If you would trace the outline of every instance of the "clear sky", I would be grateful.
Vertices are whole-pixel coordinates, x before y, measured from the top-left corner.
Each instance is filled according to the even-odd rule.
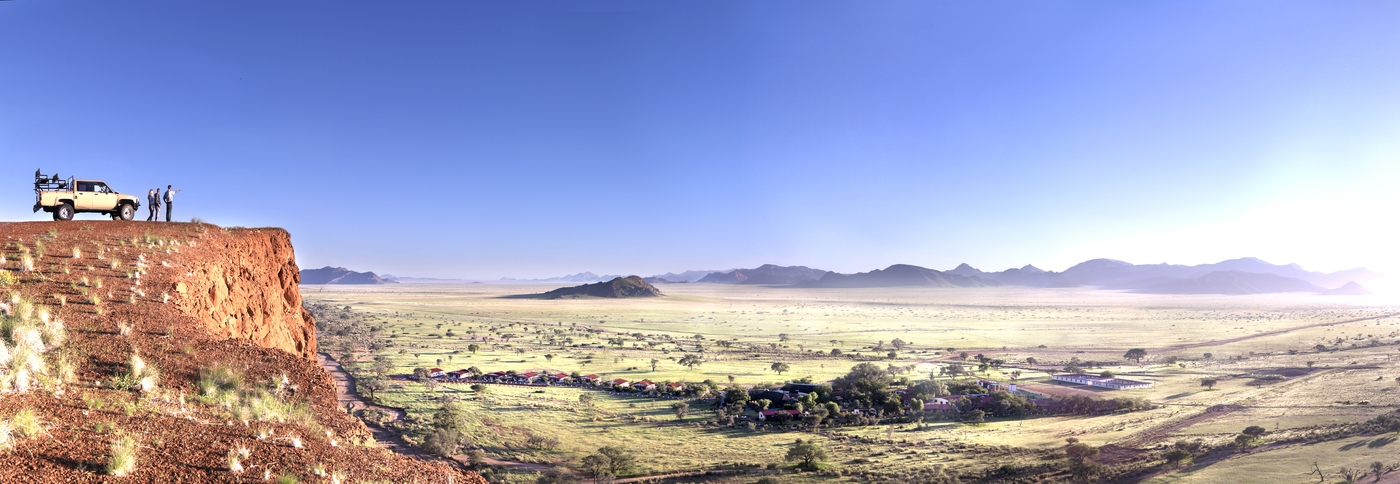
[[[336,266],[421,277],[543,277],[583,271],[642,274],[780,263],[851,272],[905,262],[946,270],[963,261],[988,271],[1029,264],[1056,271],[1090,258],[1195,264],[1245,256],[1329,271],[1359,266],[1400,273],[1400,3],[1364,1],[1084,2],[484,1],[365,2],[15,0],[0,2],[0,133],[0,220],[46,220],[47,213],[30,214],[33,169],[104,179],[129,194],[172,183],[179,189],[175,217],[230,225],[286,227],[292,233],[302,267]]]

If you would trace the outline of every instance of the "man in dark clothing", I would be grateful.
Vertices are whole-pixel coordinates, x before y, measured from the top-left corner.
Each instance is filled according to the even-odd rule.
[[[161,197],[160,192],[158,188],[148,191],[148,207],[149,213],[147,221],[158,221],[159,211],[160,213]]]
[[[173,194],[182,191],[180,190],[174,190],[171,185],[168,185],[164,196],[164,201],[166,208],[166,221],[171,222],[171,215],[173,211]]]

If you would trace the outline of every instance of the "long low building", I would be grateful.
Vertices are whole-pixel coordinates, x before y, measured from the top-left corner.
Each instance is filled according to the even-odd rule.
[[[1052,375],[1052,380],[1083,385],[1107,388],[1118,390],[1127,389],[1134,389],[1149,388],[1153,386],[1153,383],[1140,381],[1100,376],[1079,373],[1077,374],[1060,374]]]

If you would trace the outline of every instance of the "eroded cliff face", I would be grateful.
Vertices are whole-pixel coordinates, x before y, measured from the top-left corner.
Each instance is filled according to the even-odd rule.
[[[225,245],[217,250],[218,257],[204,259],[194,263],[175,285],[175,302],[181,311],[203,322],[207,330],[216,336],[247,339],[261,346],[280,349],[310,360],[316,359],[315,321],[302,306],[299,285],[300,276],[289,234],[282,229],[236,229],[207,243]]]

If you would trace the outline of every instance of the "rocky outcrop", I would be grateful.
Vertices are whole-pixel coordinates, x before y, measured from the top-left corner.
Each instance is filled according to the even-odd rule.
[[[208,331],[216,336],[247,339],[261,346],[280,349],[310,360],[316,360],[315,324],[312,316],[302,307],[299,289],[300,276],[289,234],[282,229],[230,229],[226,235],[210,242],[225,245],[217,251],[219,257],[200,260],[175,284],[174,292],[179,294],[175,301],[181,311],[202,321]]]

